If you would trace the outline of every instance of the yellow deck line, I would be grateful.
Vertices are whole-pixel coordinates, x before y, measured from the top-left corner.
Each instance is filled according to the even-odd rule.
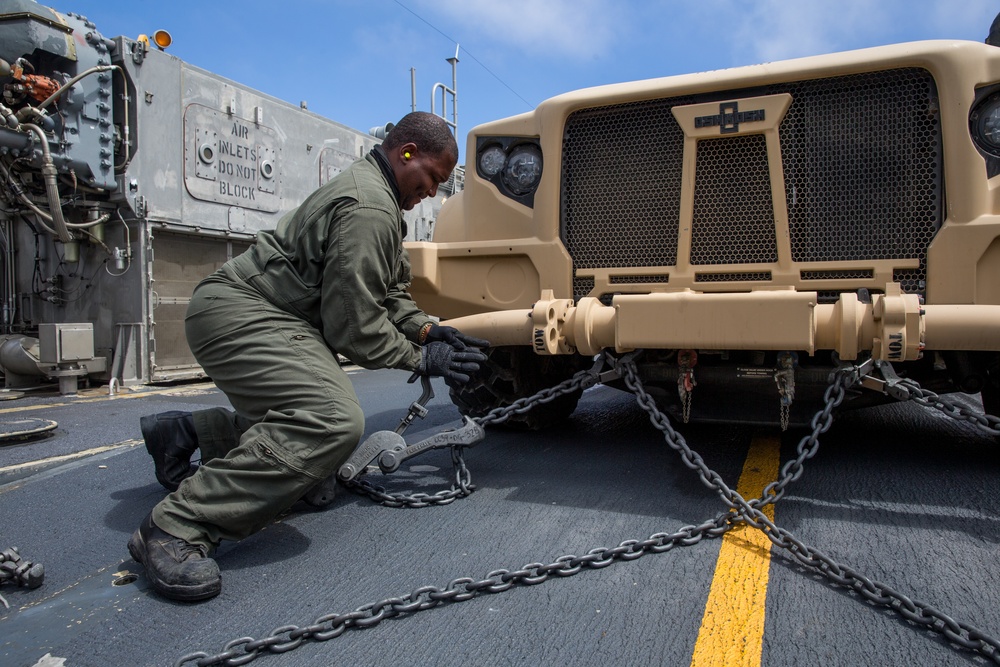
[[[771,543],[764,533],[754,528],[743,525],[727,533],[723,539],[701,626],[691,661],[692,667],[760,667],[761,660]],[[765,486],[777,478],[780,460],[780,440],[775,437],[753,438],[737,489],[743,497],[749,499],[760,496]],[[774,518],[774,505],[767,505],[763,510],[770,520]]]
[[[133,447],[143,442],[142,440],[132,439],[110,445],[102,446],[82,451],[64,455],[60,455],[21,463],[4,467],[0,467],[0,473],[5,473],[25,468],[46,465],[63,462],[94,455],[120,448],[129,447]]]
[[[215,385],[211,383],[203,383],[181,387],[173,387],[156,390],[149,390],[132,393],[117,393],[113,395],[98,395],[92,394],[82,395],[71,401],[56,403],[29,405],[0,409],[0,414],[5,414],[49,409],[57,407],[63,407],[69,405],[111,401],[116,400],[141,398],[159,395],[199,395],[215,390]]]

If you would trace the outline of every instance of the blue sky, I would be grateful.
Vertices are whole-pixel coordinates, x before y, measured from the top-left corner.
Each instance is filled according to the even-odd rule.
[[[964,39],[982,42],[1000,7],[998,0],[581,0],[179,0],[148,2],[132,0],[70,0],[43,3],[62,13],[76,12],[90,18],[105,37],[130,36],[165,28],[175,40],[167,52],[190,63],[294,104],[307,100],[309,110],[360,130],[394,121],[411,110],[411,67],[416,69],[416,108],[430,111],[432,86],[438,82],[451,86],[452,69],[447,60],[458,52],[458,125],[462,150],[466,133],[477,124],[528,111],[547,98],[582,87],[716,69],[921,39]]]

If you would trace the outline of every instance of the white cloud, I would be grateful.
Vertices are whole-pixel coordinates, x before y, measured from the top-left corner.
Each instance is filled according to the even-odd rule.
[[[594,60],[606,54],[617,34],[615,17],[621,4],[608,0],[417,0],[411,4],[425,19],[434,24],[447,20],[458,27],[463,33],[450,35],[461,43],[463,39],[474,37],[476,42],[493,46],[501,44],[518,48],[531,55],[546,55],[576,60]]]
[[[836,2],[825,0],[761,0],[754,5],[754,11],[739,25],[737,39],[751,58],[760,61],[770,61],[841,50],[862,44],[866,38],[875,35],[891,20],[891,3],[875,0],[840,0]]]
[[[983,41],[989,32],[990,25],[1000,10],[1000,5],[994,0],[963,0],[960,11],[956,11],[955,3],[950,0],[941,0],[936,2],[930,18],[939,29],[942,37],[948,38],[958,36],[969,37],[980,36]]]
[[[916,39],[957,38],[983,40],[998,9],[995,0],[965,0],[961,3],[948,0],[758,0],[749,13],[738,0],[711,0],[728,14],[741,17],[735,26],[734,55],[743,62],[764,62]]]

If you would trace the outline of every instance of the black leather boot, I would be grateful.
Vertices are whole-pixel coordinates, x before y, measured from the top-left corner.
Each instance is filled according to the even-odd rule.
[[[154,460],[155,475],[160,484],[170,491],[176,490],[182,481],[193,474],[196,470],[189,460],[198,448],[198,443],[191,412],[175,411],[168,412],[145,416],[140,419],[140,425],[147,450]]]
[[[207,599],[218,595],[221,590],[221,574],[215,561],[208,557],[204,547],[193,545],[164,531],[154,524],[150,513],[128,541],[128,549],[131,557],[144,566],[148,579],[155,590],[165,597],[183,601],[195,601]]]
[[[336,496],[338,481],[335,474],[323,479],[300,499],[307,504],[318,509],[324,509],[332,503]]]

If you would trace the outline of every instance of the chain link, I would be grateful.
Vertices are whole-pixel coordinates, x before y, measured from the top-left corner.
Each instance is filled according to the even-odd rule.
[[[451,488],[439,491],[433,494],[421,493],[390,493],[383,487],[374,484],[363,478],[354,479],[343,483],[350,491],[369,497],[374,501],[389,507],[399,507],[419,508],[437,505],[444,505],[449,504],[455,500],[469,495],[475,490],[475,486],[471,483],[471,474],[466,465],[464,458],[464,451],[468,447],[459,445],[451,447],[451,453],[455,482]]]
[[[596,385],[600,380],[600,374],[601,370],[607,362],[608,356],[601,354],[592,368],[580,371],[565,381],[552,387],[540,391],[532,396],[520,399],[508,406],[495,408],[484,416],[475,420],[481,426],[486,427],[490,425],[502,423],[515,414],[524,414],[538,405],[550,402],[561,396],[577,391],[581,391]]]
[[[757,509],[777,501],[784,495],[785,488],[792,482],[797,481],[802,474],[804,461],[814,456],[819,448],[819,436],[829,430],[833,422],[833,412],[843,401],[847,392],[858,380],[854,369],[842,369],[834,374],[824,394],[824,405],[813,417],[810,423],[812,431],[800,440],[796,448],[797,456],[783,466],[778,480],[767,485],[760,497],[752,500],[750,504]]]
[[[897,384],[907,389],[908,397],[899,400],[912,400],[926,407],[938,410],[958,421],[968,421],[985,433],[995,436],[1000,436],[1000,419],[996,416],[978,412],[926,389],[921,388],[918,383],[911,379],[902,379]]]
[[[462,497],[470,495],[476,488],[471,481],[471,476],[464,459],[465,446],[458,445],[451,448],[455,483],[449,488],[433,494],[421,493],[390,493],[382,487],[360,477],[343,483],[348,489],[383,505],[398,508],[404,507],[415,508],[449,504]],[[580,371],[562,383],[543,390],[532,396],[519,399],[510,405],[496,408],[479,418],[473,420],[483,427],[504,422],[514,415],[524,413],[541,404],[547,403],[561,396],[595,386],[600,380],[600,372],[606,363],[604,355],[600,356],[593,367]]]
[[[698,474],[704,484],[718,494],[729,509],[698,525],[683,526],[674,533],[655,533],[645,540],[626,540],[615,547],[590,549],[584,556],[565,555],[548,564],[530,563],[517,570],[497,569],[479,581],[465,576],[453,580],[445,587],[423,586],[406,595],[368,604],[346,614],[324,614],[309,626],[282,625],[260,640],[245,637],[228,642],[220,653],[192,652],[177,659],[176,667],[194,663],[197,667],[246,665],[264,652],[281,653],[298,647],[305,640],[325,641],[342,635],[347,629],[370,627],[395,616],[426,610],[443,604],[469,600],[487,593],[499,593],[519,585],[537,585],[551,578],[572,576],[584,570],[604,568],[617,560],[630,561],[649,553],[663,553],[679,546],[692,546],[704,539],[717,538],[743,522],[764,532],[772,543],[790,553],[800,564],[851,590],[872,603],[889,608],[907,620],[943,635],[956,645],[980,653],[1000,665],[1000,641],[931,607],[870,579],[798,540],[792,533],[776,525],[760,509],[778,501],[789,485],[801,476],[805,461],[816,454],[819,436],[832,427],[833,413],[851,388],[861,380],[859,367],[844,367],[833,373],[824,397],[824,404],[811,421],[812,431],[801,439],[797,447],[797,456],[783,466],[778,480],[768,485],[760,497],[748,501],[723,481],[672,427],[641,383],[632,354],[616,359],[604,353],[591,370],[585,370],[557,386],[488,413],[479,421],[482,426],[505,421],[511,414],[520,413],[560,395],[597,384],[604,363],[614,365],[669,446],[680,454],[683,462]],[[985,418],[921,388],[913,381],[904,381],[911,399],[960,419],[968,420],[994,434],[1000,421],[991,415]],[[457,482],[452,491],[421,497],[419,503],[444,504],[473,491],[461,453],[453,453]]]
[[[697,470],[703,482],[718,493],[724,502],[738,512],[731,520],[733,525],[741,521],[763,531],[772,543],[788,551],[803,565],[822,574],[835,583],[854,590],[871,602],[892,609],[908,620],[922,625],[943,635],[959,646],[978,652],[1000,665],[1000,642],[970,625],[957,621],[928,605],[911,599],[878,582],[870,580],[849,567],[839,564],[818,550],[804,544],[788,531],[775,525],[759,508],[780,498],[788,484],[801,476],[804,460],[813,457],[818,446],[818,436],[831,427],[833,410],[842,402],[847,391],[860,381],[856,367],[842,368],[835,373],[824,395],[824,406],[812,419],[812,432],[801,440],[797,448],[798,456],[783,467],[779,480],[768,485],[760,498],[748,501],[721,480],[670,426],[666,416],[661,413],[640,382],[633,363],[622,366],[626,385],[635,393],[640,404],[647,410],[654,425],[663,432],[667,443],[682,455],[685,463]],[[920,388],[911,380],[906,382],[913,399],[939,409],[945,409],[952,417],[967,419],[971,412]],[[931,400],[925,394],[935,396]]]

